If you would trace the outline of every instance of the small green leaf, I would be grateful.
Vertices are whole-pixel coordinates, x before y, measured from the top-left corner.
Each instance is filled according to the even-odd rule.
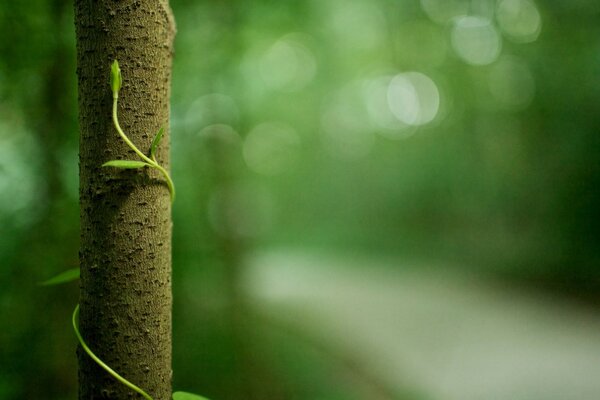
[[[137,169],[142,168],[146,166],[150,166],[151,165],[147,163],[142,161],[130,160],[112,160],[103,164],[102,167],[112,167],[126,169]]]
[[[38,284],[44,286],[48,286],[60,284],[69,282],[80,278],[80,268],[75,268],[63,272],[57,275],[52,278]]]
[[[154,138],[151,144],[150,153],[152,158],[154,159],[156,151],[164,133],[164,127],[161,127]]]
[[[173,393],[173,400],[208,400],[207,398],[197,395],[185,392],[178,391]]]
[[[113,95],[116,95],[119,91],[122,85],[122,80],[121,71],[117,60],[114,60],[114,61],[111,66],[111,88],[113,92]]]

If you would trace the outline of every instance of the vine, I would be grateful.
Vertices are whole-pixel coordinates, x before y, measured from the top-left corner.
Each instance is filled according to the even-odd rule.
[[[167,170],[158,163],[156,159],[156,151],[164,133],[163,127],[161,127],[155,136],[151,144],[149,157],[139,150],[123,131],[119,123],[117,109],[119,91],[122,85],[122,77],[120,68],[117,59],[111,64],[111,76],[110,83],[113,95],[112,117],[115,129],[123,140],[138,156],[141,160],[112,160],[107,162],[102,165],[104,167],[112,167],[126,169],[138,169],[146,167],[157,169],[165,178],[171,197],[171,203],[175,198],[175,188],[172,180]]]
[[[102,167],[112,167],[124,169],[138,169],[146,167],[152,168],[158,170],[165,178],[170,194],[171,203],[175,198],[175,188],[172,180],[166,169],[157,162],[156,157],[156,151],[164,133],[164,129],[160,128],[152,141],[150,149],[150,157],[147,156],[137,148],[133,142],[127,137],[120,126],[117,113],[118,95],[120,89],[122,85],[122,77],[120,68],[116,59],[111,66],[110,84],[113,95],[113,102],[112,117],[115,128],[124,141],[138,156],[141,160],[112,160],[103,164]],[[78,328],[79,304],[77,304],[72,315],[72,325],[76,336],[81,346],[87,355],[119,382],[141,395],[147,400],[155,400],[149,394],[142,389],[120,375],[104,362],[92,351],[83,338]],[[79,279],[80,275],[80,269],[77,268],[65,271],[46,281],[39,284],[46,286],[50,286],[65,283]],[[186,392],[179,391],[172,394],[173,400],[207,400],[206,398],[198,395]]]
[[[129,381],[127,380],[117,373],[92,352],[83,339],[79,331],[77,322],[79,311],[79,304],[77,304],[73,313],[72,318],[72,324],[76,335],[82,347],[87,354],[101,367],[105,370],[116,379],[124,385],[128,387],[136,392],[140,394],[147,400],[153,400],[151,396],[149,395],[143,390]]]

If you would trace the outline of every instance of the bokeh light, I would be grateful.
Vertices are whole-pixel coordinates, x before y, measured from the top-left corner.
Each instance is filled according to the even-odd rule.
[[[45,184],[38,179],[37,164],[35,160],[39,158],[40,150],[32,137],[24,132],[15,131],[15,127],[12,127],[10,135],[0,135],[0,222],[6,223],[7,220],[18,226],[30,223],[34,220],[37,214],[42,211],[40,206]],[[6,132],[5,128],[0,121],[0,132]]]
[[[502,45],[501,38],[495,27],[489,19],[479,16],[463,16],[457,18],[454,22],[451,35],[451,41],[456,54],[468,64],[477,65],[485,65],[490,64],[496,60],[500,53]]]
[[[232,125],[236,124],[239,118],[239,109],[236,103],[232,97],[221,93],[211,93],[199,97],[191,103],[184,117],[184,126],[187,133],[196,133],[201,129],[209,125],[220,123]]]
[[[418,72],[407,72],[395,76],[390,82],[388,89],[388,100],[389,106],[393,114],[402,122],[408,125],[418,126],[426,124],[432,121],[436,116],[438,112],[440,104],[440,95],[437,86],[430,78],[423,74]]]
[[[293,33],[286,35],[275,42],[263,55],[261,59],[259,68],[261,77],[267,86],[273,89],[290,92],[297,91],[303,88],[312,81],[316,73],[317,67],[316,60],[312,52],[307,45],[310,40],[305,34]]]
[[[222,124],[214,124],[204,127],[198,134],[201,139],[206,142],[216,142],[222,144],[235,145],[240,144],[242,140],[240,135],[230,125]]]
[[[441,24],[445,24],[454,18],[462,15],[466,15],[469,9],[469,0],[421,0],[421,5],[424,12],[434,21]]]
[[[388,90],[393,77],[392,75],[385,75],[373,79],[367,80],[364,85],[366,104],[369,117],[372,125],[377,128],[377,132],[383,136],[392,139],[402,139],[408,137],[414,133],[416,129],[414,125],[412,126],[403,122],[395,116],[391,109],[388,99]]]
[[[497,19],[500,27],[506,36],[515,42],[520,43],[528,43],[536,40],[541,32],[541,16],[535,4],[532,0],[502,0],[498,2],[497,11]]]

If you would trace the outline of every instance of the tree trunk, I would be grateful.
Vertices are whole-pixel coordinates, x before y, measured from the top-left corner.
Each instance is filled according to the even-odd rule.
[[[172,375],[171,362],[171,207],[169,193],[163,177],[155,169],[127,170],[100,167],[104,162],[115,159],[139,160],[118,135],[111,120],[112,94],[109,83],[111,63],[117,58],[122,69],[123,85],[119,94],[119,119],[126,134],[143,151],[147,151],[156,132],[164,125],[165,135],[157,153],[158,162],[167,168],[169,164],[168,129],[172,44],[175,31],[174,22],[167,0],[75,0],[75,19],[77,43],[77,69],[79,89],[81,249],[80,331],[87,344],[111,368],[158,400],[170,400]],[[96,364],[86,353],[79,349],[79,399],[134,399],[142,397],[114,379]]]

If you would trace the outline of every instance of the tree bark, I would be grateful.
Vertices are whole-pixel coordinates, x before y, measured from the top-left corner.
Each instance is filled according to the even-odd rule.
[[[80,332],[91,349],[114,370],[158,400],[170,400],[172,375],[171,362],[171,207],[169,193],[163,177],[155,169],[127,170],[100,167],[104,162],[114,159],[138,159],[118,135],[111,120],[112,94],[109,83],[111,62],[117,58],[122,69],[123,85],[119,94],[118,117],[126,134],[143,151],[147,151],[156,132],[163,126],[166,131],[157,153],[159,164],[169,168],[168,128],[172,46],[175,31],[174,22],[167,0],[75,0],[80,137],[80,202],[81,242]],[[79,399],[136,399],[141,397],[106,373],[86,353],[79,349]]]

